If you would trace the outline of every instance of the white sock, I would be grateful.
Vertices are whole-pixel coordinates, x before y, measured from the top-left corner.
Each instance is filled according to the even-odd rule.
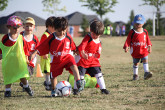
[[[47,86],[48,85],[52,84],[51,83],[50,79],[50,75],[47,75],[46,73],[45,77]]]
[[[97,80],[97,82],[100,87],[100,89],[106,89],[104,79],[102,73],[97,73],[99,74],[95,74],[95,76]]]
[[[5,88],[5,91],[11,91],[11,88]]]
[[[84,76],[82,75],[80,75],[80,79],[84,79]]]
[[[143,63],[144,72],[149,72],[149,67],[148,63]]]
[[[138,66],[133,65],[133,73],[134,75],[138,75]]]

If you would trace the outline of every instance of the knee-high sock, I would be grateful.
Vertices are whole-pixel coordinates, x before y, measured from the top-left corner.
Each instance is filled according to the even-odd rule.
[[[97,73],[99,74],[95,74],[95,76],[97,80],[97,82],[100,87],[100,89],[106,89],[105,84],[105,83],[102,73]]]
[[[143,63],[144,72],[149,72],[149,67],[148,63]]]
[[[138,66],[133,65],[133,73],[134,75],[138,75]]]

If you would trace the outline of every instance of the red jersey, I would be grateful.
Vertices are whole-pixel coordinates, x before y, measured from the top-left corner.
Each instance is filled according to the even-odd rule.
[[[48,38],[48,36],[51,34],[47,29],[41,37],[40,44]]]
[[[2,39],[2,43],[6,46],[13,46],[17,40],[18,39],[13,40],[9,35],[10,34],[5,34],[7,35],[4,35]],[[23,48],[26,56],[27,55],[28,57],[29,54],[27,48],[27,46],[23,46]],[[0,48],[0,54],[2,54],[2,50]],[[22,43],[22,45],[23,45],[23,44]]]
[[[21,32],[22,36],[23,34],[24,40],[24,45],[26,45],[29,55],[28,54],[29,58],[31,54],[35,51],[37,46],[39,45],[39,41],[36,35],[32,34],[32,39],[28,40],[28,38],[27,40],[24,34],[24,32]],[[35,67],[37,59],[37,57],[34,58],[34,59],[29,62],[29,66]]]
[[[79,66],[81,66],[85,68],[93,67],[97,67],[99,66],[100,68],[100,64],[99,60],[101,53],[102,45],[101,47],[101,42],[96,43],[93,39],[89,33],[88,35],[86,35],[81,43],[78,47],[78,48],[80,55],[80,59],[78,63],[76,64]],[[81,54],[82,49],[83,50],[88,54],[88,59],[84,59]]]
[[[41,56],[49,53],[51,58],[51,70],[49,71],[53,71],[53,68],[57,68],[55,66],[67,60],[68,57],[69,59],[68,55],[69,57],[71,53],[71,51],[76,49],[76,46],[72,38],[73,37],[68,36],[68,35],[63,37],[63,38],[60,39],[54,35],[56,34],[54,33],[52,34],[42,43],[37,47],[38,53]]]
[[[125,49],[126,47],[130,47],[130,52],[133,58],[142,58],[148,55],[149,54],[148,52],[148,48],[147,48],[149,45],[152,46],[151,42],[149,38],[147,30],[143,29],[145,30],[142,32],[136,32],[135,30],[131,30],[129,33],[127,38],[123,47]],[[132,34],[132,33],[134,33],[133,37]],[[132,35],[132,39],[131,37]]]

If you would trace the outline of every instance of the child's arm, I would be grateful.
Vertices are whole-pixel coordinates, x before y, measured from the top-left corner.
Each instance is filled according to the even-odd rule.
[[[126,53],[128,52],[129,48],[130,47],[125,47],[124,49]]]
[[[148,52],[151,53],[152,51],[151,45],[149,45],[148,48]]]
[[[30,56],[30,60],[31,62],[32,58],[33,60],[36,55],[38,51],[36,49]]]
[[[88,54],[83,50],[82,49],[81,54],[84,59],[88,59]]]

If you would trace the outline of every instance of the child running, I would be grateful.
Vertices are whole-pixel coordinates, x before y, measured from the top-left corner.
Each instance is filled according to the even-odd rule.
[[[75,78],[78,89],[80,91],[82,87],[82,83],[80,79],[79,73],[74,57],[70,54],[71,52],[72,51],[76,49],[75,43],[73,41],[72,37],[70,37],[66,35],[66,31],[68,26],[68,21],[63,17],[56,17],[58,18],[55,18],[53,25],[54,24],[55,33],[51,34],[43,43],[38,46],[36,51],[31,55],[31,58],[32,60],[37,53],[41,56],[49,53],[50,54],[51,62],[50,61],[51,65],[50,72],[51,82],[52,88],[51,92],[51,96],[53,97],[57,96],[55,89],[57,82],[57,77],[62,74],[64,68],[68,69],[67,70],[71,69]]]
[[[139,79],[138,70],[138,66],[141,59],[141,62],[143,62],[144,74],[144,79],[146,80],[152,77],[152,72],[149,72],[148,58],[148,54],[152,52],[151,47],[152,45],[148,35],[148,33],[146,29],[143,29],[143,26],[145,22],[145,19],[143,15],[139,14],[134,17],[134,28],[131,30],[130,31],[123,47],[123,50],[124,48],[125,52],[128,52],[129,46],[130,48],[130,54],[132,55],[133,59],[133,80],[137,80]]]
[[[11,16],[7,21],[7,28],[8,28],[10,32],[2,37],[2,42],[0,42],[0,47],[1,51],[0,54],[2,54],[2,71],[4,80],[5,88],[5,92],[4,96],[7,97],[11,97],[11,85],[12,83],[21,81],[23,83],[23,87],[27,93],[31,96],[33,96],[33,92],[30,87],[28,83],[26,78],[29,78],[29,75],[27,67],[27,60],[25,54],[28,55],[28,53],[24,47],[23,49],[23,39],[22,35],[19,34],[19,29],[22,24],[21,20],[19,17],[15,16]],[[24,50],[24,48],[25,49],[25,53]]]
[[[103,75],[100,68],[101,66],[99,60],[101,53],[101,49],[102,49],[101,45],[100,36],[103,34],[104,30],[104,26],[102,22],[96,20],[92,22],[90,26],[90,33],[86,35],[81,43],[78,47],[78,50],[80,55],[80,59],[78,63],[77,63],[80,75],[80,79],[83,80],[84,80],[84,76],[87,71],[92,77],[94,75],[96,77],[98,85],[99,85],[101,92],[101,93],[105,94],[109,94],[109,92],[106,88],[104,80]],[[76,89],[73,90],[74,94],[77,94],[78,92],[78,90]]]
[[[45,73],[45,78],[44,85],[46,90],[51,90],[51,86],[50,75],[50,59],[51,61],[50,56],[49,54],[46,54],[42,56],[41,57],[40,61],[42,73]],[[54,33],[55,30],[54,29],[53,23],[55,19],[55,18],[56,17],[52,16],[48,18],[45,23],[47,29],[46,30],[42,36],[40,42],[40,44],[46,40],[49,36],[50,34]]]

